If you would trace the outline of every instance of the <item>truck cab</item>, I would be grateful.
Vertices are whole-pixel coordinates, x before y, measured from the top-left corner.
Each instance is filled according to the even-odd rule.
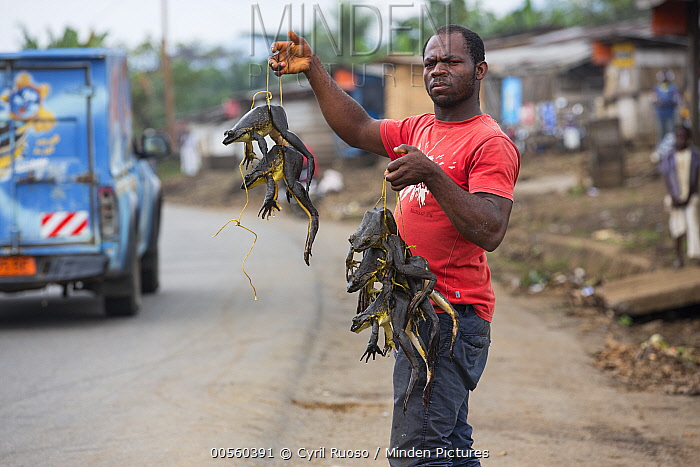
[[[151,293],[159,288],[158,243],[162,197],[160,181],[152,169],[152,158],[168,154],[167,140],[152,131],[133,139],[129,78],[125,53],[107,48],[29,50],[13,53],[0,53],[0,293],[44,288],[50,284],[63,285],[65,295],[72,289],[90,289],[103,296],[107,315],[133,315],[139,311],[142,292]]]

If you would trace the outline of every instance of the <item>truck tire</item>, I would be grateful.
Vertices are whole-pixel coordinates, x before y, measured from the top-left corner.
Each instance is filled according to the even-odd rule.
[[[109,288],[113,290],[119,290],[118,295],[105,294],[104,301],[105,312],[107,316],[132,316],[137,314],[141,305],[141,274],[140,261],[136,249],[136,242],[133,240],[129,257],[130,265],[129,271],[127,275],[111,283]]]
[[[154,249],[147,251],[142,260],[141,271],[141,291],[146,294],[155,293],[159,287],[159,255],[158,246],[156,245]]]
[[[141,291],[146,294],[155,293],[159,287],[159,250],[158,241],[160,226],[160,215],[161,205],[159,202],[157,210],[155,210],[151,236],[148,247],[141,261]]]

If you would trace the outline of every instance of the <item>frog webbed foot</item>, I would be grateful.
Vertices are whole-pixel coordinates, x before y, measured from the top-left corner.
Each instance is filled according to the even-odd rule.
[[[378,354],[385,357],[385,351],[383,350],[375,343],[369,342],[363,355],[361,356],[360,361],[364,359],[365,363],[368,363],[370,356],[374,360],[376,359],[376,355]]]
[[[258,214],[262,219],[269,218],[273,213],[274,208],[278,211],[282,210],[281,209],[278,203],[274,199],[270,199],[265,201],[262,206]]]
[[[246,171],[252,162],[259,159],[253,149],[253,146],[251,142],[245,142],[245,155],[243,161]]]

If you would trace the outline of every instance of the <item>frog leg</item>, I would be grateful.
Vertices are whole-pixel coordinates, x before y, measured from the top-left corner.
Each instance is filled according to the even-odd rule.
[[[291,131],[287,130],[286,132],[282,132],[282,136],[294,147],[303,154],[307,159],[307,173],[306,188],[308,191],[313,176],[315,172],[315,162],[313,154],[310,152],[306,146],[296,134]]]
[[[366,349],[363,355],[361,356],[360,361],[364,359],[367,364],[370,357],[374,360],[376,359],[376,354],[385,355],[385,352],[378,346],[379,330],[380,326],[377,317],[371,318],[371,322],[372,330],[368,344]]]
[[[273,176],[269,175],[266,177],[267,181],[267,188],[263,204],[258,214],[263,219],[269,218],[272,213],[273,208],[280,212],[281,208],[277,202],[278,192],[278,186]]]
[[[307,160],[307,178],[306,189],[308,190],[315,171],[315,166],[314,157],[306,146],[296,134],[289,130],[286,113],[282,107],[277,105],[271,105],[270,108],[272,125],[275,131],[270,131],[270,136],[274,139],[277,144],[286,144],[290,145],[305,156]],[[281,142],[282,139],[286,143]]]
[[[391,325],[391,320],[388,314],[380,320],[380,325],[384,331],[384,350],[385,354],[391,349],[397,350],[396,344],[393,338],[393,333]]]
[[[287,184],[288,190],[305,212],[309,218],[309,222],[307,232],[307,236],[304,253],[304,260],[308,266],[311,254],[312,245],[318,230],[319,218],[318,212],[311,201],[307,191],[298,179],[302,169],[303,160],[301,154],[293,148],[288,146],[282,146],[284,153],[284,162],[283,166],[285,183]]]
[[[430,319],[430,329],[426,354],[425,359],[428,377],[423,394],[423,402],[426,407],[429,404],[432,387],[435,363],[438,356],[440,335],[439,334],[440,325],[438,316],[429,300],[425,299],[419,306],[424,319]]]
[[[434,363],[437,357],[439,349],[439,330],[440,326],[439,322],[439,318],[433,306],[427,298],[419,306],[420,309],[424,318],[430,320],[430,333],[428,339],[428,354],[427,352],[428,362]]]
[[[268,154],[267,142],[266,142],[264,137],[257,132],[251,131],[250,136],[253,140],[257,141],[261,154],[266,155]],[[253,159],[257,159],[253,151],[252,146],[252,140],[250,143],[246,143],[246,159],[250,159],[249,163]],[[251,159],[250,154],[253,154]],[[248,149],[251,150],[249,154]]]
[[[419,302],[415,311],[411,311],[411,306],[409,303],[409,316],[412,321],[413,329],[416,336],[412,341],[423,358],[425,362],[427,371],[427,376],[426,385],[424,389],[423,398],[424,405],[428,405],[432,388],[432,377],[436,360],[439,352],[440,327],[439,318],[428,297]],[[407,279],[409,296],[415,297],[412,301],[420,294],[420,290],[427,281],[423,280]],[[421,319],[429,322],[429,328],[426,346],[417,330],[417,324]],[[410,259],[417,258],[424,259],[420,257],[411,257]]]
[[[396,270],[397,283],[411,296],[406,313],[408,321],[405,331],[409,339],[424,361],[426,368],[426,383],[423,393],[423,403],[426,407],[430,400],[433,378],[434,366],[438,351],[439,339],[439,318],[426,298],[433,289],[436,279],[435,275],[429,271],[427,261],[421,256],[406,256],[405,244],[399,236],[390,234],[385,243],[388,249],[387,256],[392,258],[392,265]],[[426,346],[417,331],[417,323],[419,319],[430,319],[429,345],[426,352]]]
[[[281,210],[276,201],[278,196],[278,191],[277,182],[281,177],[283,167],[282,146],[273,146],[267,154],[260,161],[249,174],[245,175],[241,188],[252,188],[266,182],[267,187],[266,194],[261,208],[258,214],[263,218],[269,218],[273,209]]]
[[[450,348],[450,359],[454,358],[453,357],[453,348],[454,344],[459,328],[459,317],[456,311],[448,300],[437,290],[433,290],[429,297],[451,317],[452,321],[452,328]]]
[[[312,203],[307,193],[302,184],[297,180],[291,187],[289,187],[295,199],[304,210],[309,218],[309,222],[307,230],[307,236],[305,244],[304,259],[307,265],[309,265],[309,260],[313,243],[318,230],[319,222],[319,216],[318,212]]]
[[[395,305],[392,310],[393,337],[398,343],[405,355],[411,368],[411,374],[404,399],[403,408],[404,414],[407,409],[407,403],[411,393],[415,387],[418,378],[419,366],[414,353],[412,343],[406,331],[409,323],[408,316],[408,306],[409,300],[400,292],[395,295]]]
[[[430,400],[434,370],[435,361],[438,349],[436,345],[439,339],[439,319],[430,304],[429,300],[424,300],[419,308],[414,311],[408,310],[408,322],[406,328],[406,333],[414,347],[425,363],[426,371],[426,382],[423,393],[423,403],[426,408]],[[398,275],[399,279],[397,281],[402,289],[406,292],[405,297],[411,297],[414,293],[414,289],[416,286],[416,280],[409,280]],[[426,346],[418,330],[418,325],[419,321],[428,319],[431,318],[429,337],[429,346]],[[426,308],[424,304],[428,304]],[[433,316],[435,320],[432,321]]]
[[[429,359],[424,342],[418,333],[414,323],[410,318],[408,328],[406,332],[413,346],[418,352],[425,364],[426,368],[426,384],[423,393],[423,403],[426,408],[430,400],[431,389],[432,389],[434,361]]]
[[[410,277],[406,278],[413,298],[409,307],[409,312],[416,306],[416,314],[420,315],[423,319],[430,320],[430,332],[428,338],[428,364],[434,364],[438,352],[439,344],[439,318],[433,306],[427,296],[434,290],[436,279],[434,274],[428,270],[428,262],[424,257],[418,256],[410,256],[407,260],[404,266],[407,269],[411,268],[410,272],[415,274],[419,271],[423,271],[418,275],[424,277],[429,277],[429,279]],[[414,267],[418,268],[415,270],[411,269]]]
[[[415,291],[411,290],[414,294],[409,305],[409,314],[413,314],[419,305],[432,291],[436,282],[436,277],[428,268],[427,260],[420,256],[413,256],[406,258],[402,254],[404,242],[396,235],[390,235],[388,241],[389,245],[392,250],[392,257],[399,258],[392,263],[398,272],[409,280],[413,285],[420,284]]]
[[[246,171],[252,162],[254,160],[258,160],[258,158],[253,149],[253,145],[252,142],[246,142],[244,143],[245,149],[245,155],[243,161],[245,165]]]

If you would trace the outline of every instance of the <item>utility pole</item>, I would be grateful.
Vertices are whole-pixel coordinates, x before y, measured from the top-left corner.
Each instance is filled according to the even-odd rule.
[[[176,135],[174,113],[175,115],[174,94],[171,71],[170,60],[167,50],[167,36],[168,30],[167,7],[167,0],[161,0],[162,43],[161,44],[161,70],[163,75],[166,125],[166,130],[174,153],[179,152],[179,146]]]

